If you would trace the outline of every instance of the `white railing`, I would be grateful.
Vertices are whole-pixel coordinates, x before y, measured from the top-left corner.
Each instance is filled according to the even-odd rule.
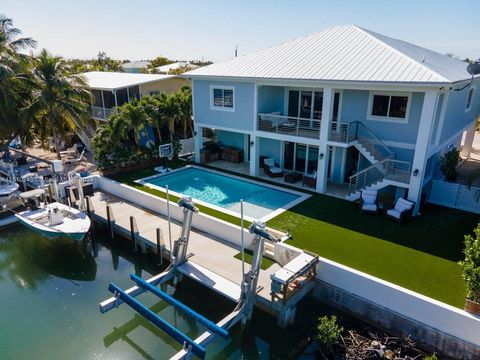
[[[377,161],[380,161],[393,156],[393,152],[379,139],[362,123],[358,121],[352,122],[332,122],[331,130],[329,136],[329,140],[332,141],[344,143],[349,143],[357,140]]]
[[[296,136],[312,138],[319,138],[320,132],[320,119],[313,119],[285,116],[274,114],[266,114],[258,113],[258,130],[263,131]]]
[[[385,180],[389,180],[404,184],[408,184],[410,180],[411,165],[409,162],[396,160],[392,158],[387,158],[366,168],[351,176],[350,175],[349,195],[353,194],[366,188],[378,182]]]
[[[92,111],[92,117],[99,119],[106,120],[107,120],[112,110],[112,109],[105,108],[101,107],[93,106],[91,107]]]

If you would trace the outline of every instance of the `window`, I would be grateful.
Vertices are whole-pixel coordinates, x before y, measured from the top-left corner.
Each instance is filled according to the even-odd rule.
[[[469,111],[471,108],[474,92],[474,88],[470,88],[468,92],[466,106],[465,111]]]
[[[323,96],[323,92],[318,92],[305,90],[301,91],[297,90],[290,90],[288,97],[288,116],[295,117],[310,119],[316,119],[320,120],[322,114]]]
[[[212,86],[211,89],[211,108],[217,110],[234,111],[234,87],[222,87]]]
[[[408,122],[408,115],[410,99],[410,94],[400,93],[371,93],[370,97],[368,118],[371,120],[382,120],[387,121]]]

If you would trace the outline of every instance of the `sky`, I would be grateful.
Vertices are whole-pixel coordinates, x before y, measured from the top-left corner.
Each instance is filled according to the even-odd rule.
[[[25,36],[31,37],[38,41],[37,51],[43,47],[55,55],[71,58],[93,58],[102,50],[111,58],[135,60],[150,59],[162,55],[171,59],[223,61],[232,58],[237,44],[239,55],[281,43],[337,25],[354,24],[385,35],[403,40],[443,53],[452,53],[462,58],[467,57],[476,59],[480,57],[480,0],[399,0],[395,1],[351,0],[328,1],[324,0],[236,0],[197,0],[166,1],[160,0],[76,0],[1,0],[0,13],[13,19],[15,27],[20,28]]]

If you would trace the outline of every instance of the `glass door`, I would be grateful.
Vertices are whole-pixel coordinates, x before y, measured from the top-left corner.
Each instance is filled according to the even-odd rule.
[[[295,143],[291,142],[285,142],[284,145],[284,169],[291,170],[293,170],[294,166],[294,165]]]
[[[308,174],[312,174],[317,171],[318,165],[319,148],[318,147],[309,145],[308,148],[308,155],[307,168],[307,172]]]
[[[302,172],[300,173],[305,173],[306,164],[307,146],[303,144],[297,144],[296,146],[295,159],[295,171]]]

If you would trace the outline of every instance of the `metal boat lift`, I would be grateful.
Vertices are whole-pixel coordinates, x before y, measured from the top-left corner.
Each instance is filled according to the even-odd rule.
[[[100,312],[104,313],[125,303],[178,342],[183,345],[183,349],[171,359],[190,359],[194,354],[202,359],[206,356],[206,351],[205,347],[218,335],[225,338],[229,336],[228,329],[241,321],[243,325],[251,318],[255,301],[258,278],[260,272],[262,258],[264,251],[265,241],[274,242],[279,241],[266,231],[264,224],[254,223],[250,226],[250,232],[255,235],[255,245],[252,262],[250,269],[243,277],[240,298],[234,310],[216,324],[160,289],[159,285],[173,279],[176,283],[182,276],[179,267],[188,262],[188,247],[193,215],[199,211],[189,197],[183,197],[178,203],[183,209],[183,218],[181,235],[174,243],[171,255],[171,263],[165,271],[145,281],[132,273],[130,277],[137,285],[125,290],[110,282],[108,290],[115,295],[99,304]],[[207,331],[194,340],[170,324],[134,298],[144,292],[150,292],[173,306],[180,311],[207,327]]]

